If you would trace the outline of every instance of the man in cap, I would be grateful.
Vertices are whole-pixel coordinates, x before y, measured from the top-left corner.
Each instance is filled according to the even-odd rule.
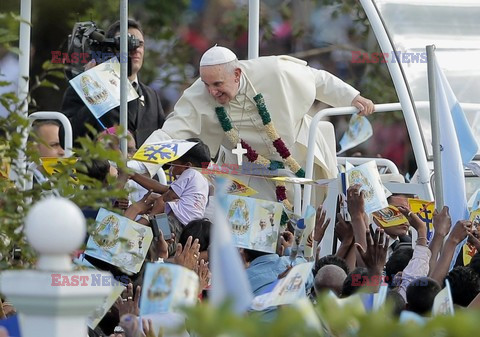
[[[248,151],[242,158],[268,168],[283,166],[299,176],[305,173],[301,167],[305,165],[308,139],[308,129],[312,118],[307,113],[316,99],[335,107],[352,105],[358,108],[364,116],[373,113],[374,106],[371,101],[359,95],[357,90],[327,72],[309,67],[306,62],[289,56],[268,56],[239,62],[233,51],[216,45],[205,52],[200,61],[200,78],[185,91],[166,120],[164,126],[152,134],[147,140],[147,144],[170,138],[183,139],[194,137],[199,137],[208,145],[212,154],[217,153],[222,145],[226,149],[219,160],[226,163],[237,164],[237,156],[229,150],[240,147]],[[315,155],[315,179],[336,177],[336,155],[330,148],[321,133],[317,133]],[[262,193],[261,197],[272,199],[272,188],[265,188],[255,185],[256,189]],[[151,174],[156,170],[151,166]]]

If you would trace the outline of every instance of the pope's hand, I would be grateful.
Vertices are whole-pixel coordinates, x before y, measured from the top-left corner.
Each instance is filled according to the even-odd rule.
[[[371,115],[374,111],[374,103],[370,100],[361,96],[362,95],[357,95],[352,101],[351,105],[354,106],[359,109],[359,115],[366,116]]]

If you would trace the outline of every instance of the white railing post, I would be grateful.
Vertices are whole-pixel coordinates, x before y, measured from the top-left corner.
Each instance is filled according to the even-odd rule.
[[[92,283],[92,272],[84,271],[73,271],[70,254],[83,243],[86,233],[85,219],[79,208],[69,200],[61,198],[45,198],[32,207],[25,220],[25,232],[29,243],[38,253],[37,270],[11,270],[3,271],[0,275],[0,290],[15,307],[20,316],[20,328],[23,337],[87,337],[87,330],[86,319],[112,290],[110,273],[95,271],[96,276],[103,280],[108,278],[108,283],[96,286]],[[70,282],[76,279],[78,283],[74,285]],[[66,281],[70,283],[67,287]]]

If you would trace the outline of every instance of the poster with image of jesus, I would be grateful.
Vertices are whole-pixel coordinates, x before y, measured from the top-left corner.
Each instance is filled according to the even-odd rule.
[[[228,206],[227,215],[227,219],[232,231],[234,243],[237,247],[272,253],[276,253],[276,248],[280,227],[280,223],[283,207],[281,203],[246,197],[227,195]]]

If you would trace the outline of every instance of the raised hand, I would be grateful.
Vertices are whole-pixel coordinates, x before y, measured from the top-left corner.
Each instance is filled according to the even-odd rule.
[[[470,231],[472,226],[472,222],[468,220],[459,220],[452,229],[448,238],[448,240],[457,245],[465,239]]]
[[[205,262],[202,258],[197,264],[194,270],[197,274],[199,277],[199,284],[200,282],[199,293],[200,293],[209,286],[210,282],[211,275],[210,271],[208,267],[208,262]]]
[[[335,225],[335,233],[342,244],[351,244],[354,240],[354,236],[352,227],[350,223],[345,221],[340,213],[338,213],[337,216],[337,222]]]
[[[349,187],[347,191],[347,199],[348,211],[351,217],[363,217],[365,204],[364,199],[364,192],[360,190],[361,186],[360,184],[356,184]]]
[[[119,312],[119,318],[126,314],[132,314],[138,316],[140,311],[139,308],[139,303],[141,291],[141,286],[137,286],[136,291],[134,296],[133,291],[133,284],[129,283],[124,291],[123,291],[121,296],[116,300],[115,305]]]
[[[279,256],[283,256],[285,251],[285,249],[292,246],[294,241],[294,234],[287,230],[281,233],[280,232],[280,236],[279,240],[280,244],[278,245],[277,246],[277,253]]]
[[[322,205],[317,208],[316,217],[314,231],[314,241],[319,242],[323,239],[326,230],[331,220],[330,218],[326,218],[326,211],[322,209]]]
[[[142,319],[142,329],[145,337],[163,337],[164,335],[163,327],[160,328],[158,335],[155,334],[152,320],[150,319]]]
[[[185,267],[193,271],[197,264],[199,257],[199,253],[200,245],[198,239],[193,240],[193,236],[189,236],[186,242],[184,247],[178,242],[174,258],[174,263]]]
[[[439,213],[435,210],[433,218],[434,235],[437,236],[446,237],[448,234],[450,230],[451,226],[451,219],[448,206],[444,206],[442,210]]]
[[[366,233],[366,250],[364,250],[360,244],[356,243],[356,248],[369,272],[372,275],[379,275],[382,271],[386,261],[387,252],[388,248],[388,236],[385,234],[383,229],[377,228],[375,231],[373,238],[369,230]]]

